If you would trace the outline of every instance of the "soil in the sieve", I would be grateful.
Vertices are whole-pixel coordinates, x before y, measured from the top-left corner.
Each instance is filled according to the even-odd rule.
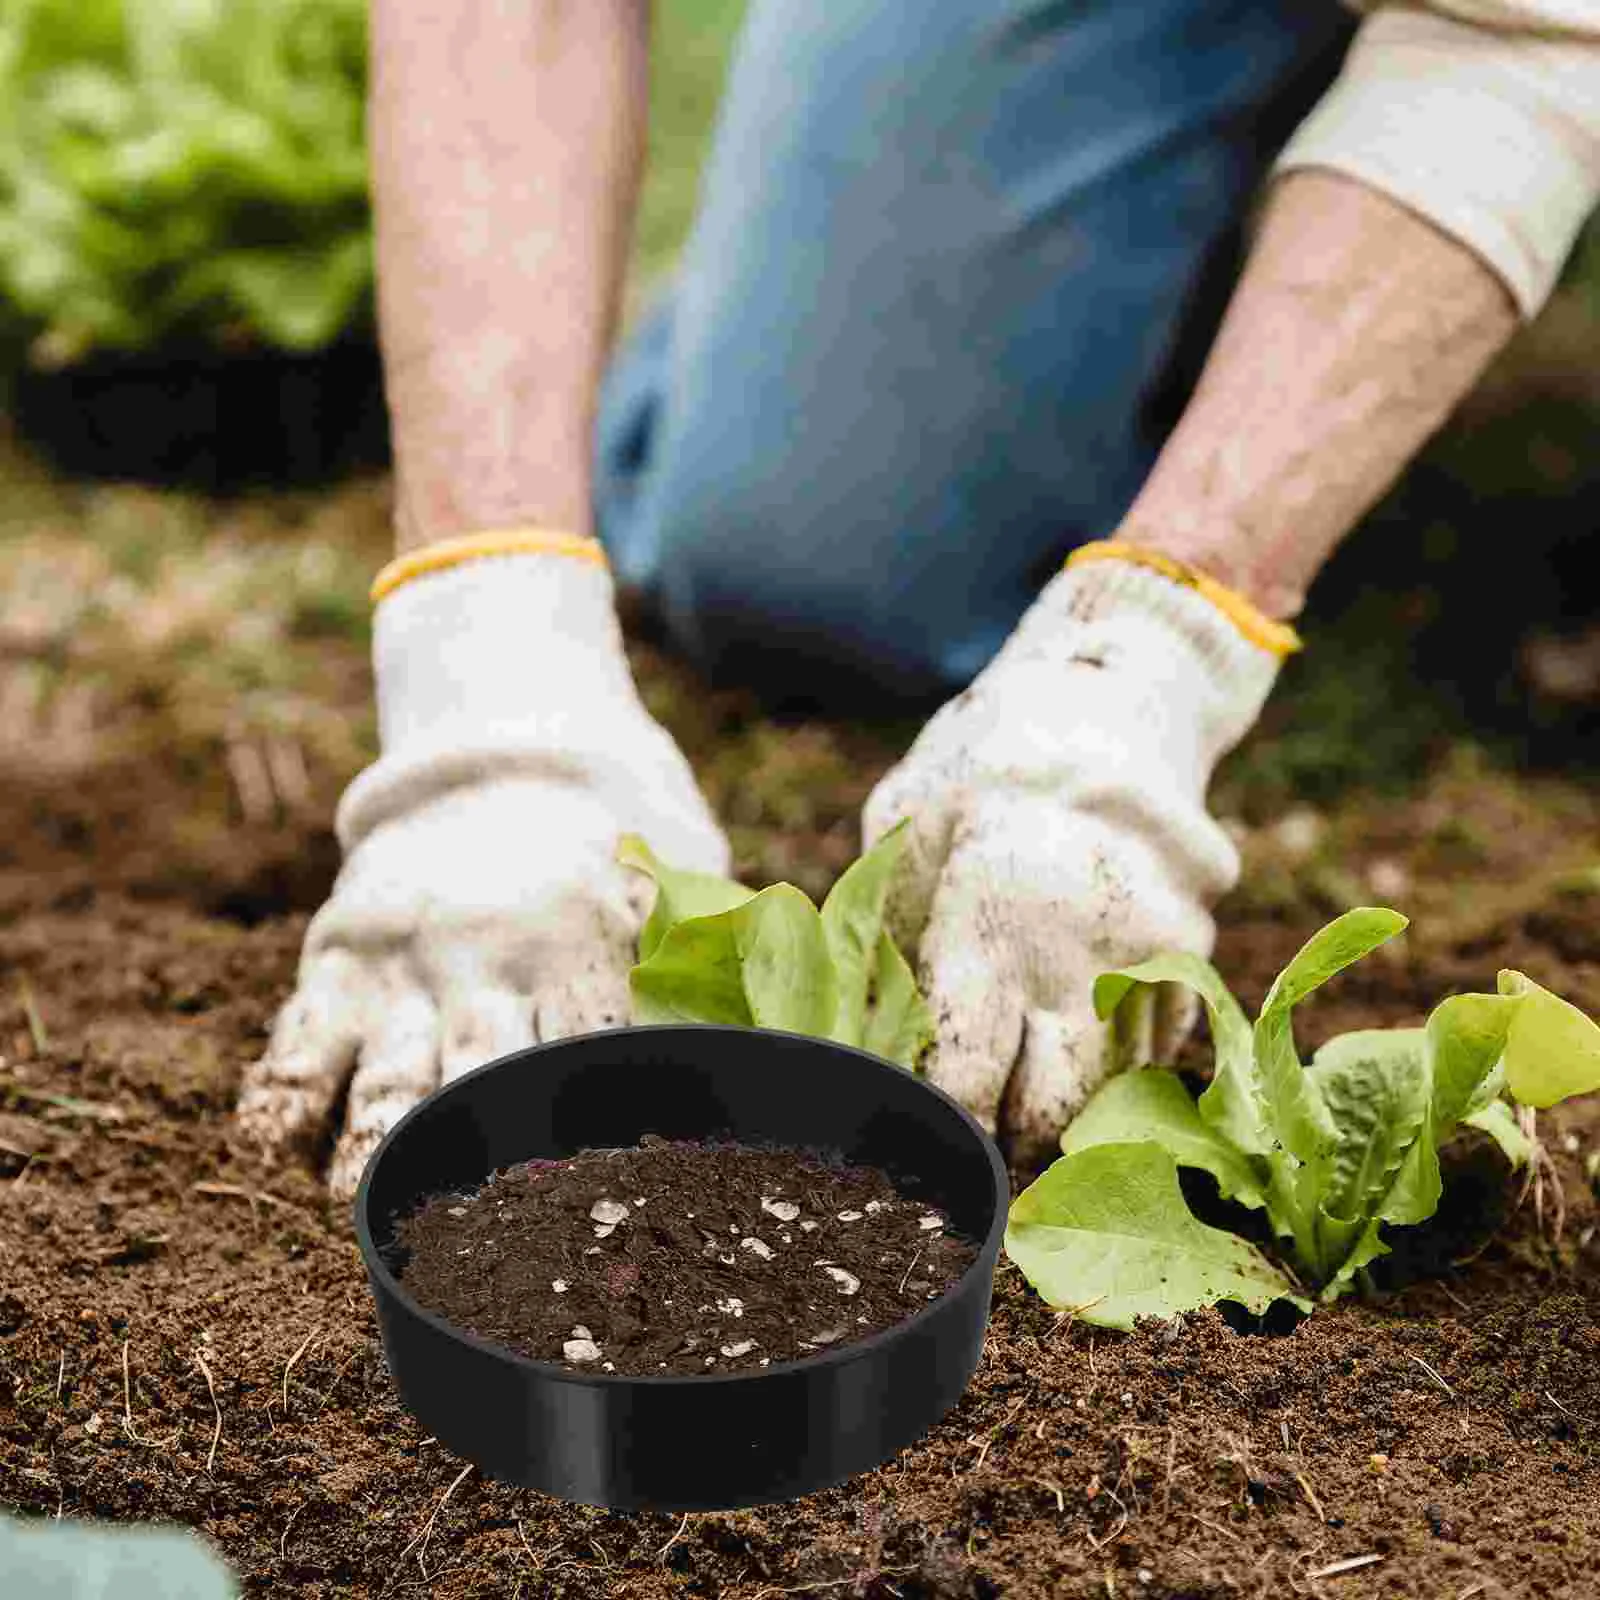
[[[459,1326],[532,1357],[582,1369],[637,1375],[704,1374],[765,1367],[852,1343],[904,1320],[954,1287],[978,1253],[972,1243],[949,1231],[943,1212],[901,1195],[884,1172],[797,1147],[678,1141],[648,1135],[636,1146],[529,1162],[499,1171],[477,1192],[434,1196],[397,1226],[397,1238],[407,1253],[403,1281],[417,1300]]]

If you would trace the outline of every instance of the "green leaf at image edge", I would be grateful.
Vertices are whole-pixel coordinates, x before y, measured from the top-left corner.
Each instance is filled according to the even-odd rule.
[[[1499,973],[1499,993],[1517,1001],[1506,1039],[1504,1062],[1508,1088],[1517,1102],[1543,1110],[1567,1098],[1600,1089],[1600,1027],[1576,1007],[1519,972],[1508,970]]]
[[[1060,1158],[1012,1203],[1006,1238],[1007,1254],[1046,1301],[1097,1325],[1130,1330],[1139,1317],[1166,1318],[1228,1299],[1259,1313],[1280,1297],[1310,1310],[1286,1277],[1244,1240],[1198,1222],[1185,1207],[1173,1156],[1153,1141],[1096,1145]]]

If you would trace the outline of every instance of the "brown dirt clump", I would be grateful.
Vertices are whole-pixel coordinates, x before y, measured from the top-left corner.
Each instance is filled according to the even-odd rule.
[[[905,1319],[954,1286],[978,1253],[973,1245],[945,1232],[943,1215],[898,1194],[887,1174],[801,1149],[645,1138],[637,1148],[582,1152],[568,1160],[539,1160],[508,1168],[473,1193],[435,1195],[396,1227],[406,1257],[402,1278],[414,1298],[459,1326],[536,1359],[626,1374],[694,1374],[755,1369],[857,1341]]]

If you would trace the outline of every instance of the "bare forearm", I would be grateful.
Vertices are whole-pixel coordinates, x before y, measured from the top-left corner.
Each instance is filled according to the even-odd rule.
[[[1282,178],[1268,200],[1252,253],[1194,396],[1116,536],[1161,550],[1240,590],[1271,616],[1292,617],[1321,564],[1461,399],[1516,326],[1516,312],[1504,285],[1472,252],[1381,194],[1337,174],[1306,171]]]
[[[378,254],[380,324],[396,456],[398,545],[402,550],[466,530],[533,522],[586,532],[590,526],[590,454],[595,391],[614,320],[640,166],[646,90],[648,0],[484,0],[469,6],[417,6],[406,0],[373,0],[372,156]]]

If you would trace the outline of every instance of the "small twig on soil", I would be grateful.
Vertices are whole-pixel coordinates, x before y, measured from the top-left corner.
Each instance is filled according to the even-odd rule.
[[[112,1104],[86,1101],[76,1097],[38,1090],[13,1078],[0,1077],[0,1090],[9,1095],[43,1105],[47,1105],[81,1118],[116,1123],[126,1120],[127,1112],[121,1107]]]
[[[201,1181],[191,1185],[192,1192],[213,1196],[240,1198],[246,1200],[254,1213],[259,1203],[290,1210],[302,1209],[294,1203],[264,1191],[252,1190],[239,1185],[221,1182]]]
[[[19,974],[17,980],[19,995],[35,1056],[44,1056],[50,1052],[50,1040],[31,985],[25,975]]]
[[[1092,1549],[1097,1553],[1103,1549],[1108,1547],[1120,1537],[1126,1528],[1129,1518],[1127,1508],[1123,1507],[1118,1522],[1111,1532],[1103,1540],[1096,1540],[1093,1535],[1086,1532],[1085,1536]]]
[[[1416,1364],[1454,1400],[1456,1397],[1455,1391],[1436,1369],[1420,1357],[1408,1353],[1408,1357]]]
[[[134,1425],[131,1409],[131,1384],[129,1366],[129,1341],[125,1339],[122,1348],[122,1369],[124,1384],[124,1429],[126,1436],[142,1446],[159,1449],[169,1448],[181,1434],[181,1426],[165,1441],[150,1440],[141,1437]]]
[[[551,1555],[558,1546],[554,1546],[541,1558],[536,1556],[529,1542],[521,1519],[517,1518],[516,1523],[519,1538],[531,1561],[533,1561],[535,1574],[541,1571]]]
[[[659,1563],[664,1560],[668,1552],[679,1540],[686,1530],[689,1519],[690,1513],[685,1512],[677,1529],[669,1540],[657,1553],[656,1559]]]
[[[298,741],[290,735],[265,740],[264,751],[268,772],[278,797],[293,812],[304,812],[311,801],[311,786],[303,751]]]
[[[1385,1558],[1383,1554],[1370,1553],[1336,1561],[1307,1573],[1308,1578],[1314,1580],[1333,1576],[1361,1569],[1382,1562]]]
[[[271,817],[275,810],[275,793],[269,768],[259,748],[238,737],[229,737],[225,747],[225,763],[236,793],[243,819],[249,824]]]
[[[979,1455],[969,1471],[976,1473],[982,1470],[989,1450],[1000,1430],[1011,1423],[1025,1402],[1025,1397],[1019,1397],[1003,1420],[989,1430],[982,1443]],[[971,1444],[978,1441],[968,1439]]]
[[[287,1560],[286,1548],[287,1540],[294,1523],[309,1501],[302,1501],[291,1515],[280,1538],[280,1559]]]
[[[419,1534],[414,1537],[401,1553],[400,1559],[401,1563],[419,1541],[421,1546],[418,1552],[419,1568],[426,1579],[425,1554],[437,1517],[456,1489],[474,1469],[470,1463],[465,1466],[440,1497]]]
[[[1462,1590],[1455,1600],[1472,1600],[1476,1596],[1482,1594],[1487,1585],[1485,1580],[1476,1580],[1466,1588]]]
[[[206,1470],[209,1474],[213,1468],[215,1456],[222,1435],[223,1423],[221,1408],[216,1396],[212,1374],[202,1353],[197,1350],[194,1355],[194,1359],[205,1378],[215,1414],[215,1427],[206,1462]]]
[[[60,1353],[57,1383],[55,1389],[55,1402],[59,1403],[63,1387],[66,1355],[64,1347]]]
[[[1326,1514],[1323,1506],[1311,1486],[1303,1471],[1296,1467],[1293,1471],[1293,1477],[1319,1521],[1326,1522]]]
[[[1057,1500],[1058,1513],[1065,1514],[1065,1500],[1063,1491],[1059,1485],[1048,1478],[1038,1477],[1034,1481],[1052,1493]]]
[[[1575,1422],[1582,1424],[1584,1420],[1557,1399],[1554,1394],[1547,1390],[1544,1395],[1556,1408]]]
[[[288,1389],[291,1370],[310,1345],[317,1332],[313,1329],[287,1361],[282,1375],[282,1395],[284,1416],[287,1417],[289,1410],[289,1396]]]
[[[1053,1339],[1061,1332],[1070,1330],[1078,1316],[1097,1305],[1106,1298],[1104,1294],[1080,1305],[1070,1307],[1058,1313],[1050,1330],[1041,1342],[1046,1343]],[[1091,1343],[1091,1367],[1092,1365],[1092,1341]]]
[[[775,1595],[801,1594],[816,1590],[835,1588],[847,1584],[855,1584],[862,1579],[863,1574],[855,1573],[843,1577],[825,1580],[818,1580],[789,1587],[770,1586],[761,1589],[751,1596],[749,1600],[764,1600],[764,1597]],[[870,1575],[873,1579],[907,1574],[917,1569],[910,1566],[882,1568]]]
[[[904,1293],[905,1287],[920,1255],[920,1246],[913,1256],[897,1288],[897,1293]]]

